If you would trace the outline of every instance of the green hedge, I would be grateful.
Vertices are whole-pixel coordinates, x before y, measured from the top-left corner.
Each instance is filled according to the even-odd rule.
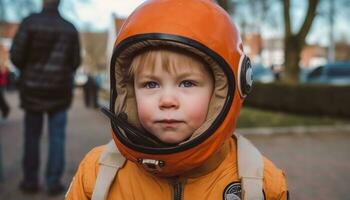
[[[255,83],[252,93],[247,98],[245,101],[246,106],[272,110],[276,110],[294,113],[317,115],[325,115],[345,117],[350,117],[350,86],[337,86],[313,84],[298,84],[276,83],[267,84]]]

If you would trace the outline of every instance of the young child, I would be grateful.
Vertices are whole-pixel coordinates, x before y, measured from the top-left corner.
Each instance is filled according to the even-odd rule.
[[[75,200],[93,199],[158,200],[204,199],[213,200],[222,199],[226,200],[253,199],[288,199],[287,187],[283,172],[260,154],[254,146],[241,136],[234,134],[235,126],[243,100],[252,87],[250,62],[243,52],[239,33],[227,14],[220,7],[208,0],[150,0],[141,5],[128,19],[120,31],[115,46],[111,63],[111,90],[110,109],[103,111],[111,118],[112,134],[113,140],[104,146],[98,147],[89,152],[81,163],[66,195],[66,199]]]

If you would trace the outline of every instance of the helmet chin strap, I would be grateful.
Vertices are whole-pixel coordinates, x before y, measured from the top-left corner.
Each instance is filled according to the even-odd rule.
[[[127,138],[134,143],[138,145],[150,147],[158,147],[158,148],[175,146],[178,144],[173,144],[165,143],[161,141],[157,138],[151,134],[145,131],[140,130],[136,127],[131,124],[127,121],[127,114],[123,112],[122,112],[117,115],[105,107],[101,108],[102,113],[106,115],[111,121],[114,124],[118,127],[124,130],[124,132]]]

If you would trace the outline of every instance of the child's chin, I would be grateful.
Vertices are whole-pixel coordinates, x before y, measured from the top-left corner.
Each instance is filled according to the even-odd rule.
[[[163,142],[168,144],[172,144],[175,145],[180,143],[184,140],[181,138],[180,138],[169,136],[164,136],[166,137],[158,138]]]

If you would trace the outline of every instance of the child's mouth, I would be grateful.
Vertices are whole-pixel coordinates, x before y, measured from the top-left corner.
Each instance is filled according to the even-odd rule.
[[[162,120],[157,121],[160,123],[177,123],[182,122],[180,120],[170,119],[164,119]]]
[[[168,128],[173,128],[177,126],[178,124],[184,122],[180,120],[170,119],[162,119],[164,120],[159,120],[155,122],[158,123],[162,125],[163,127]]]

